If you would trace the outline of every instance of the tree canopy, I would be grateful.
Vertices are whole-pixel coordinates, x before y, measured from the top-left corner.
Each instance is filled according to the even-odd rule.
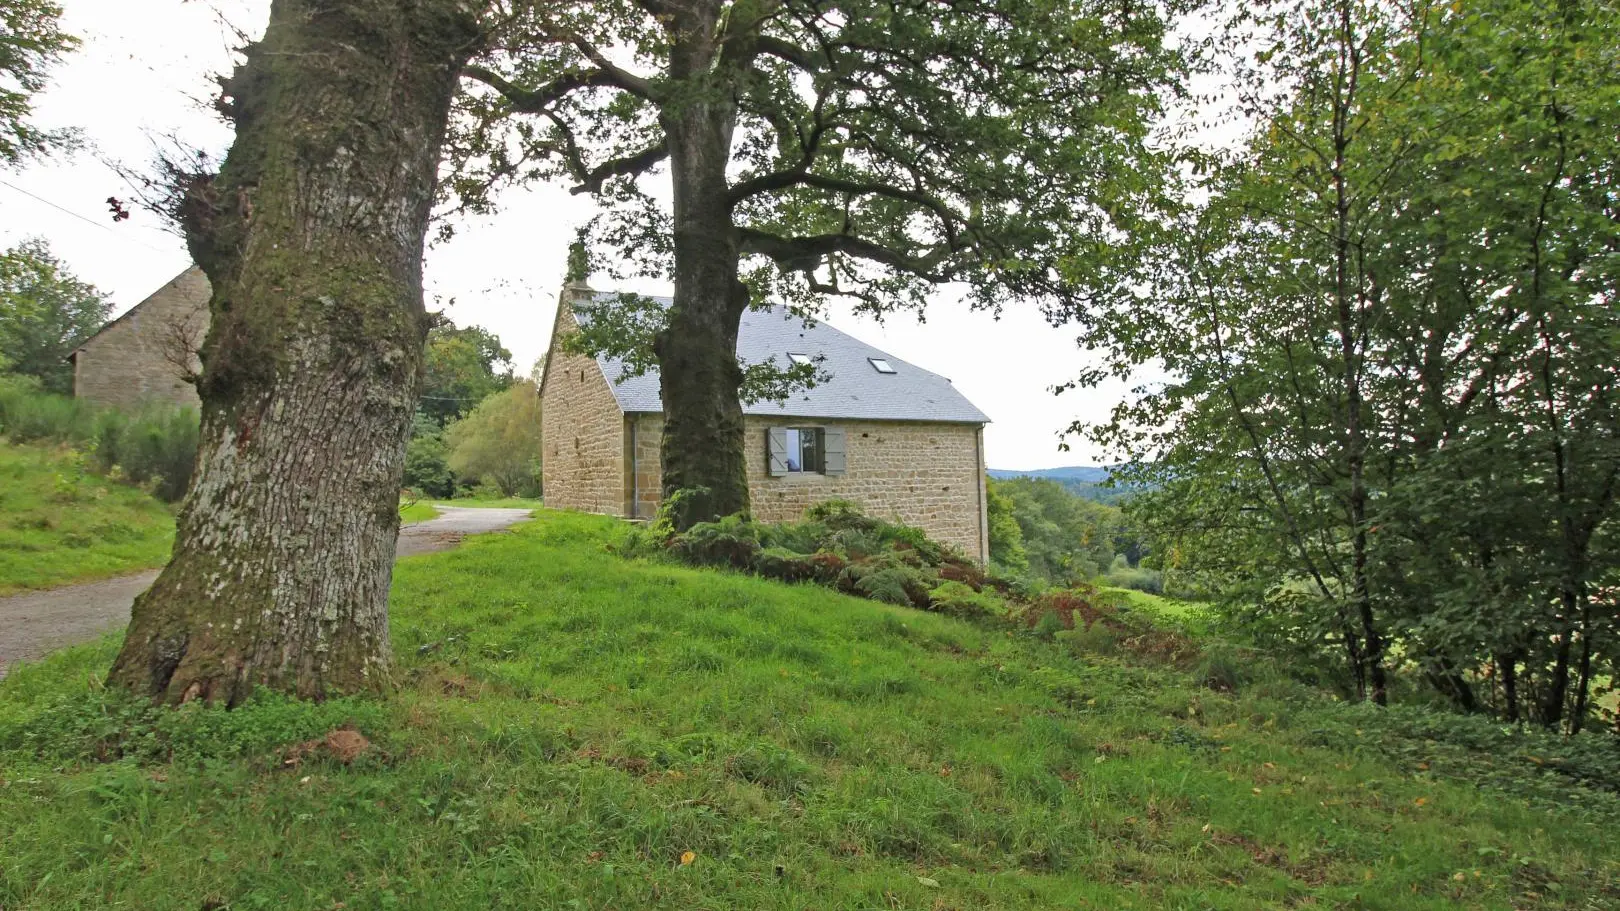
[[[30,122],[33,96],[45,87],[50,68],[62,55],[78,47],[78,39],[60,28],[61,6],[49,0],[5,0],[0,6],[0,165],[14,165],[47,149],[72,143],[74,136],[71,132],[42,130]]]
[[[538,387],[524,378],[485,399],[464,418],[451,425],[445,435],[449,446],[448,465],[461,479],[480,482],[495,488],[503,496],[535,496],[539,495],[541,448],[541,405]]]
[[[1231,22],[1229,56],[1242,113],[1257,125],[1248,143],[1228,154],[1189,153],[1183,205],[1145,235],[1140,284],[1156,303],[1085,313],[1087,337],[1122,364],[1161,363],[1172,380],[1143,390],[1095,434],[1130,458],[1154,488],[1132,500],[1132,512],[1159,535],[1166,558],[1280,647],[1342,656],[1350,691],[1383,700],[1388,666],[1409,665],[1458,706],[1579,729],[1591,706],[1590,685],[1616,652],[1616,493],[1620,478],[1620,412],[1616,396],[1620,327],[1614,294],[1620,227],[1614,186],[1620,89],[1614,81],[1616,13],[1610,4],[1493,0],[1464,9],[1434,2],[1399,8],[1351,0],[1291,0],[1250,5]]]
[[[38,377],[45,388],[56,393],[73,393],[73,366],[67,359],[75,348],[102,326],[111,308],[105,294],[75,277],[52,253],[43,239],[27,239],[0,255],[0,369]]]
[[[422,376],[419,410],[441,426],[469,412],[487,397],[507,387],[512,381],[511,354],[494,334],[480,326],[458,327],[447,318],[439,317],[427,337]]]

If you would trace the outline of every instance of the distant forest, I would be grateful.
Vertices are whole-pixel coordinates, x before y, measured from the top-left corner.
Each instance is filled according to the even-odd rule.
[[[1113,487],[1108,483],[1115,466],[1067,466],[1062,467],[1024,471],[1003,469],[987,469],[988,476],[997,480],[1007,480],[1015,478],[1030,478],[1056,481],[1070,492],[1090,501],[1117,506],[1132,494],[1132,488],[1123,483]]]

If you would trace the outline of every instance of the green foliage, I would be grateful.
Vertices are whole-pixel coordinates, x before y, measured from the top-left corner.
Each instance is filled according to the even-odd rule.
[[[30,122],[33,96],[45,88],[49,70],[64,54],[78,48],[79,40],[61,29],[62,8],[50,0],[6,0],[0,7],[0,166],[16,166],[27,159],[55,149],[71,149],[76,143],[76,135],[70,131],[45,131]]]
[[[175,503],[185,494],[195,463],[199,434],[199,420],[193,409],[156,406],[131,414],[96,406],[83,400],[45,392],[30,378],[0,376],[0,436],[17,443],[50,443],[70,445],[84,450],[93,468],[107,476],[141,485],[163,500]]]
[[[1132,527],[1118,508],[1089,501],[1075,495],[1056,480],[1020,477],[1001,480],[987,479],[992,535],[998,520],[1005,524],[1009,517],[1016,530],[1027,573],[1040,582],[1062,586],[1091,579],[1110,567],[1117,553],[1140,555],[1141,550]],[[999,560],[992,537],[992,560]]]
[[[500,496],[536,497],[541,493],[541,402],[537,387],[524,378],[485,399],[464,418],[451,425],[444,433],[449,447],[448,465],[462,481],[480,481],[494,488]]]
[[[1108,6],[1078,1],[1048,7],[981,2],[925,10],[861,2],[827,18],[812,4],[791,4],[779,15],[732,14],[707,6],[682,21],[626,0],[598,6],[586,19],[536,3],[519,6],[471,74],[491,89],[466,97],[453,141],[451,191],[475,211],[492,207],[492,189],[508,181],[570,179],[607,209],[580,245],[609,248],[570,256],[575,272],[587,262],[666,272],[673,252],[667,218],[638,179],[668,158],[718,170],[733,226],[745,254],[775,267],[746,270],[753,298],[809,303],[830,292],[855,295],[871,310],[921,305],[931,285],[950,280],[966,282],[976,301],[997,304],[1013,293],[1033,303],[1068,293],[1084,273],[1051,269],[1054,256],[1098,257],[1093,240],[1108,228],[1124,229],[1141,197],[1153,188],[1157,159],[1143,148],[1161,88],[1174,82],[1180,61],[1165,45],[1166,19],[1181,7],[1139,7],[1120,17]],[[734,125],[700,150],[670,140],[667,130],[718,115]],[[637,75],[607,63],[596,48],[633,46]],[[857,136],[860,156],[821,137]],[[688,104],[693,93],[724,100],[715,106]]]
[[[815,587],[620,558],[605,549],[625,527],[602,517],[548,513],[508,534],[471,539],[458,550],[400,562],[390,612],[398,688],[385,698],[308,704],[259,697],[237,710],[155,710],[117,698],[99,685],[117,642],[94,643],[15,670],[0,685],[0,899],[9,908],[122,907],[192,911],[208,900],[248,908],[474,909],[506,906],[734,908],[1169,908],[1602,909],[1614,903],[1620,797],[1585,776],[1605,775],[1595,741],[1504,732],[1487,720],[1345,705],[1280,682],[1215,693],[1175,668],[1147,668],[927,612],[860,601]],[[290,748],[341,727],[360,731],[375,747],[349,766],[320,753],[286,766]]]
[[[1612,36],[1620,24],[1615,6],[1597,2],[1380,5],[1344,0],[1289,0],[1236,7],[1210,43],[1240,117],[1257,127],[1231,151],[1186,150],[1184,200],[1140,233],[1139,287],[1152,303],[1085,311],[1086,340],[1118,364],[1158,364],[1169,381],[1142,388],[1093,434],[1128,462],[1123,479],[1143,489],[1125,507],[1155,540],[1157,565],[1174,585],[1218,599],[1233,629],[1346,685],[1351,695],[1384,701],[1420,686],[1460,708],[1572,730],[1597,719],[1593,686],[1620,668],[1620,617],[1611,592],[1620,575],[1620,465],[1613,428],[1620,426],[1620,308],[1615,300],[1620,234],[1611,182],[1620,153]]]
[[[420,491],[426,497],[447,498],[455,494],[455,475],[449,464],[450,450],[444,438],[444,431],[430,415],[419,410],[413,418],[411,437],[407,445],[403,482],[406,488]]]
[[[467,414],[486,398],[508,387],[513,381],[510,353],[494,334],[479,326],[458,328],[449,319],[441,317],[429,332],[424,355],[423,372],[418,410],[442,426]]]
[[[91,459],[76,451],[33,445],[18,446],[0,442],[0,597],[20,590],[44,589],[75,582],[124,574],[160,565],[168,558],[174,531],[174,519],[168,508],[142,491],[91,473]]]
[[[28,239],[0,254],[0,369],[37,378],[48,391],[65,394],[73,393],[73,367],[68,358],[76,347],[102,327],[111,308],[104,294],[91,285],[80,281],[53,255],[44,239]],[[0,160],[6,159],[4,127],[0,125]],[[0,87],[0,111],[4,106],[3,91]]]
[[[962,582],[945,580],[929,592],[930,609],[939,613],[963,619],[984,622],[1004,619],[1007,611],[1006,603],[995,595],[982,592]]]
[[[1025,550],[1022,529],[1016,518],[1013,504],[993,479],[987,479],[986,502],[990,556],[992,564],[1001,574],[1015,576],[1029,571],[1029,560]]]
[[[1124,554],[1119,554],[1114,559],[1103,576],[1103,581],[1108,585],[1135,590],[1157,595],[1164,593],[1164,578],[1161,572],[1147,567],[1130,565]]]

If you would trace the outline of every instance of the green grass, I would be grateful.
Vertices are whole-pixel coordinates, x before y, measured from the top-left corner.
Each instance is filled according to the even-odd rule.
[[[1201,689],[1183,672],[1069,651],[1063,644],[831,593],[736,575],[622,561],[605,548],[625,527],[610,519],[543,512],[510,534],[471,538],[458,550],[401,561],[396,570],[392,622],[399,690],[387,700],[346,699],[311,705],[264,697],[236,710],[158,711],[102,691],[99,681],[116,641],[67,650],[0,683],[0,905],[8,910],[73,908],[622,909],[645,907],[731,909],[1285,909],[1615,908],[1620,797],[1575,786],[1521,757],[1446,744],[1432,717],[1343,706],[1281,681],[1256,682],[1234,696]],[[285,748],[347,723],[373,740],[373,750],[350,766],[315,756],[289,766]]]
[[[1128,607],[1156,616],[1176,619],[1187,618],[1206,608],[1200,603],[1175,599],[1137,590],[1124,588],[1105,587],[1100,590],[1117,597]]]
[[[432,503],[425,501],[416,501],[409,504],[402,503],[400,509],[401,524],[412,524],[429,520],[439,515],[439,511]]]
[[[508,497],[500,498],[458,497],[454,499],[434,501],[439,505],[457,507],[498,508],[515,508],[534,509],[541,508],[543,504],[541,499],[537,498]]]
[[[70,450],[0,443],[0,595],[114,576],[161,565],[168,559],[175,522],[169,508],[141,490],[89,473],[83,457]]]

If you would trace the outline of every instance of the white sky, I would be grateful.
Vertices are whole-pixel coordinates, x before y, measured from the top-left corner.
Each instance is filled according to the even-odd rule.
[[[133,190],[105,161],[145,170],[155,157],[154,144],[171,133],[190,146],[224,151],[231,134],[207,106],[217,92],[211,76],[228,70],[236,38],[229,24],[258,34],[268,15],[268,0],[63,0],[66,27],[84,42],[54,73],[53,86],[36,100],[36,122],[45,127],[81,127],[91,148],[69,159],[35,164],[20,172],[0,172],[0,246],[8,247],[27,236],[42,236],[79,276],[111,294],[116,314],[137,303],[188,265],[183,243],[156,215],[132,205],[130,220],[112,223],[106,198],[132,199]],[[1084,440],[1072,439],[1072,452],[1058,451],[1059,433],[1075,419],[1102,420],[1125,391],[1121,383],[1054,396],[1050,387],[1069,380],[1087,361],[1070,330],[1052,328],[1032,309],[1009,308],[999,320],[941,297],[928,311],[926,325],[904,315],[879,324],[833,301],[827,322],[905,360],[945,376],[994,421],[986,430],[987,460],[992,467],[1024,469],[1099,462],[1100,456]],[[498,216],[460,224],[454,240],[428,250],[425,272],[431,307],[442,307],[458,325],[481,325],[496,333],[510,350],[521,375],[547,347],[567,245],[591,213],[591,203],[559,186],[505,193]],[[651,280],[621,290],[669,294],[666,284]]]

